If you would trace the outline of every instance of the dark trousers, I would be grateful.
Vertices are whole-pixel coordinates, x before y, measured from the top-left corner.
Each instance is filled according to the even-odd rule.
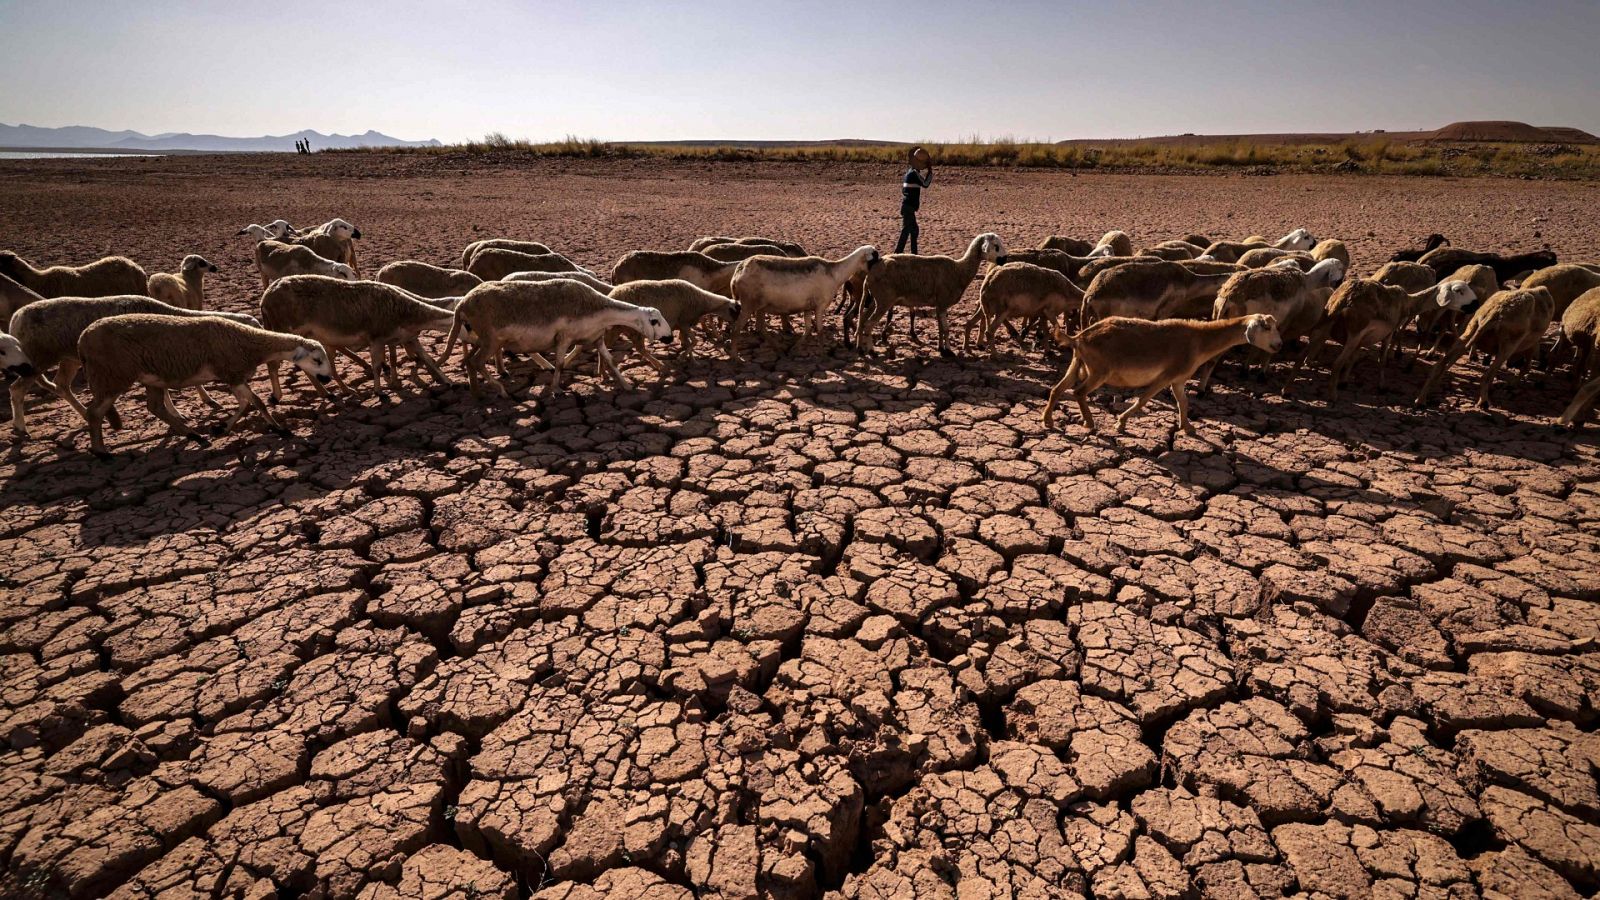
[[[902,209],[901,213],[902,219],[902,229],[894,252],[899,253],[903,252],[909,239],[912,254],[918,254],[918,239],[920,231],[915,210]]]

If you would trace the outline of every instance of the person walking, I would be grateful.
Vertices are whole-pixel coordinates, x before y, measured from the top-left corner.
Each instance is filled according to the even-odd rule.
[[[932,175],[931,156],[925,149],[919,146],[910,150],[910,165],[902,179],[902,197],[901,210],[902,228],[896,247],[895,253],[903,252],[909,239],[911,254],[917,254],[920,230],[916,215],[920,207],[921,191],[931,186]]]

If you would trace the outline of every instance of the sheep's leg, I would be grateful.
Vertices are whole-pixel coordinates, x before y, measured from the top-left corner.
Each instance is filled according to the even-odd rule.
[[[1473,349],[1473,345],[1463,341],[1458,337],[1453,343],[1451,347],[1434,365],[1428,376],[1413,405],[1423,405],[1429,396],[1442,380],[1449,369],[1454,363]]]
[[[1209,382],[1214,371],[1218,365],[1221,357],[1218,356],[1203,364],[1199,372],[1199,385],[1197,389],[1197,396],[1203,396],[1207,395],[1209,388]],[[1178,388],[1174,386],[1175,392]]]
[[[680,354],[684,359],[689,360],[694,358],[695,354],[695,342],[694,327],[691,325],[687,325],[682,328],[678,332],[682,347]]]
[[[96,396],[84,412],[90,435],[90,449],[93,454],[107,460],[112,456],[106,449],[103,438],[102,423],[108,412],[113,409],[115,401],[121,392],[108,392],[104,397]]]
[[[986,315],[986,311],[980,304],[979,308],[966,322],[964,326],[963,353],[970,354],[972,349],[972,336],[973,330],[981,325],[980,334],[986,334],[988,330]],[[980,337],[980,348],[985,344]]]
[[[1052,425],[1054,411],[1059,402],[1060,394],[1071,386],[1082,369],[1082,363],[1080,358],[1075,357],[1060,380],[1053,386],[1045,409],[1042,416],[1042,424],[1047,428]]]
[[[282,384],[279,375],[280,361],[273,361],[266,364],[270,385],[269,402],[276,404],[282,401]]]
[[[404,345],[408,352],[425,368],[438,384],[447,385],[451,383],[438,364],[426,350],[421,345],[420,340],[414,338]]]
[[[541,400],[546,403],[559,391],[564,364],[571,345],[563,335],[558,334],[554,343],[555,354],[554,352],[555,364],[552,369],[549,380],[541,396]]]
[[[938,332],[938,348],[941,355],[947,357],[952,357],[956,355],[949,345],[948,339],[949,335],[948,308],[938,308],[935,313]]]
[[[1170,387],[1177,409],[1177,421],[1179,429],[1190,435],[1196,434],[1195,429],[1188,417],[1188,399],[1184,379],[1173,383]]]
[[[633,384],[619,370],[607,346],[602,340],[597,346],[596,352],[608,376],[623,390],[632,390]]]
[[[173,408],[167,391],[162,388],[147,386],[145,393],[145,406],[157,418],[169,425],[169,434],[182,436],[194,441],[202,446],[209,446],[210,440],[191,427]]]
[[[1342,374],[1353,364],[1355,355],[1362,349],[1359,339],[1351,338],[1345,345],[1331,367],[1329,377],[1328,395],[1330,404],[1336,402],[1338,391],[1338,384]]]
[[[247,384],[241,384],[232,388],[232,392],[236,398],[240,400],[241,406],[247,401],[253,407],[258,410],[275,431],[286,436],[292,433],[283,420],[272,412],[261,399]]]
[[[208,392],[203,385],[196,385],[195,389],[200,399],[213,409],[220,409],[221,405]]]
[[[30,387],[35,386],[36,382],[48,382],[41,373],[19,379],[10,385],[9,390],[12,415],[12,432],[15,439],[19,441],[28,439],[30,435],[25,425],[26,408],[25,399]],[[58,391],[55,385],[51,384],[52,393]]]
[[[72,385],[82,365],[81,361],[70,357],[61,361],[54,384],[54,391],[60,397],[76,412],[82,417],[86,418],[86,408],[77,398],[73,392]],[[120,416],[110,415],[108,419],[114,428],[122,428]]]
[[[1074,393],[1087,430],[1092,434],[1098,430],[1086,397],[1101,386],[1107,380],[1103,377],[1092,379],[1086,376],[1083,382],[1079,384]]]
[[[1303,366],[1309,362],[1314,362],[1326,343],[1329,334],[1329,330],[1319,328],[1311,333],[1308,338],[1308,346],[1306,351],[1295,363],[1281,391],[1282,396],[1288,396]]]
[[[653,368],[658,374],[664,372],[670,366],[654,355],[648,348],[646,339],[638,332],[628,330],[624,333],[634,349],[645,362]]]
[[[1502,352],[1497,350],[1489,366],[1482,377],[1476,405],[1482,410],[1487,410],[1489,406],[1488,399],[1489,389],[1497,373],[1512,355],[1508,352]]]
[[[751,305],[741,305],[740,311],[730,327],[728,351],[730,356],[733,360],[743,360],[738,348],[740,336],[751,318],[756,312]]]
[[[1138,395],[1124,412],[1117,417],[1118,433],[1125,433],[1126,425],[1128,420],[1140,414],[1143,410],[1146,404],[1154,395],[1167,387],[1165,383],[1160,383]]]
[[[1595,402],[1600,396],[1600,375],[1580,385],[1571,402],[1556,421],[1557,425],[1576,427],[1586,418]]]

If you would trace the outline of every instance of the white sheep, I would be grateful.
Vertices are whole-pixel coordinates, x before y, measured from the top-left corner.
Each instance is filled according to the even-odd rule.
[[[387,263],[377,272],[374,281],[399,287],[425,299],[463,296],[483,281],[479,277],[467,271],[443,268],[419,261],[405,260]]]
[[[479,251],[486,249],[506,249],[536,255],[546,255],[553,252],[549,246],[539,242],[500,238],[478,240],[469,244],[464,248],[461,258],[461,269],[468,269],[473,259]]]
[[[173,305],[193,310],[204,310],[204,276],[207,272],[214,273],[218,271],[217,267],[199,255],[190,254],[183,259],[178,273],[156,273],[149,276],[146,289],[148,296]]]
[[[592,342],[609,375],[621,386],[631,386],[613,362],[603,338],[616,326],[639,332],[647,340],[668,340],[673,332],[660,311],[614,300],[577,281],[560,279],[544,282],[490,282],[476,288],[464,298],[456,310],[452,336],[459,332],[469,348],[465,362],[470,383],[476,395],[485,379],[501,396],[510,396],[500,379],[488,379],[484,361],[497,359],[503,350],[544,354],[554,361],[550,378],[541,397],[548,399],[560,390],[562,371],[574,348]]]
[[[531,254],[518,251],[491,247],[479,250],[475,253],[467,270],[484,281],[495,281],[515,272],[528,271],[593,273],[560,254]]]
[[[45,298],[66,297],[93,297],[143,294],[147,284],[146,272],[133,261],[121,256],[106,257],[84,266],[55,266],[40,270],[11,251],[0,251],[0,273]]]
[[[370,352],[370,373],[375,391],[380,391],[380,379],[386,372],[390,386],[397,392],[404,392],[393,368],[384,365],[384,349],[393,344],[405,348],[441,385],[450,383],[431,356],[420,346],[419,335],[426,330],[446,330],[453,321],[451,312],[393,286],[371,281],[350,282],[321,276],[305,275],[282,278],[264,293],[261,302],[261,321],[266,328],[312,339],[331,349],[365,348]],[[276,363],[268,366],[274,403],[283,397]],[[330,373],[341,388],[348,388],[333,369]]]
[[[0,333],[5,332],[12,316],[17,310],[31,303],[44,299],[41,295],[5,275],[0,275]]]
[[[674,279],[663,281],[644,280],[634,281],[616,287],[610,293],[611,298],[637,306],[656,309],[660,312],[670,328],[682,341],[682,356],[693,359],[695,342],[694,328],[706,316],[715,316],[731,324],[738,318],[741,306],[739,302],[705,290],[686,281]],[[648,361],[652,358],[644,349],[643,345],[636,341],[635,346]]]
[[[10,385],[13,433],[19,441],[29,437],[25,422],[25,397],[31,388],[41,388],[59,396],[80,416],[85,410],[70,389],[82,362],[78,354],[78,340],[87,327],[100,319],[122,314],[152,314],[179,317],[211,316],[255,326],[261,324],[249,315],[216,311],[192,311],[140,295],[125,295],[111,297],[64,297],[44,299],[23,307],[12,316],[9,327],[11,334],[20,344],[34,370],[31,376],[20,377]],[[216,405],[201,389],[202,398]],[[54,382],[46,376],[56,369]],[[112,425],[120,427],[119,421],[113,418]]]
[[[295,275],[314,275],[354,281],[357,277],[353,269],[346,264],[321,256],[308,247],[288,244],[277,240],[268,239],[257,242],[254,254],[264,289],[270,287],[276,280]]]
[[[985,260],[1003,265],[1007,260],[1004,242],[995,233],[983,233],[975,237],[962,257],[890,254],[868,273],[865,288],[871,302],[870,314],[859,319],[856,331],[856,344],[861,351],[870,352],[872,348],[872,331],[893,306],[930,307],[935,311],[939,333],[939,349],[942,355],[954,355],[948,345],[948,310],[958,302]]]
[[[583,283],[600,292],[609,294],[614,288],[612,284],[601,280],[588,272],[539,272],[523,271],[510,274],[499,280],[507,282],[521,281],[526,282],[538,282],[559,279],[574,280]]]
[[[981,325],[979,347],[991,347],[997,327],[1008,319],[1043,320],[1072,332],[1081,313],[1083,293],[1068,277],[1059,271],[1025,262],[1008,261],[1005,265],[992,268],[986,276],[980,289],[978,309],[965,325],[964,351],[970,351],[973,329]],[[1063,327],[1059,321],[1067,318],[1071,324]]]
[[[730,296],[730,284],[738,264],[721,262],[696,251],[647,251],[641,250],[624,254],[613,267],[610,280],[612,284],[618,285],[635,280],[662,280],[683,279],[714,293]]]
[[[187,318],[142,314],[111,316],[92,323],[80,337],[79,348],[92,398],[86,410],[93,454],[109,458],[103,440],[102,423],[118,398],[137,382],[146,388],[146,407],[175,432],[207,445],[207,439],[188,425],[172,407],[168,391],[215,382],[226,383],[238,402],[238,408],[218,433],[230,432],[251,408],[258,409],[276,430],[287,434],[287,428],[248,386],[249,379],[262,364],[290,360],[321,384],[331,377],[331,363],[325,349],[315,342],[211,316]]]
[[[744,325],[754,316],[763,326],[766,313],[810,315],[810,327],[801,337],[802,344],[809,336],[821,337],[821,320],[832,300],[846,282],[863,273],[869,276],[882,259],[874,246],[865,245],[836,260],[820,257],[755,256],[740,262],[730,283],[733,298],[741,308],[732,328],[729,351],[732,358],[739,359],[738,342]]]

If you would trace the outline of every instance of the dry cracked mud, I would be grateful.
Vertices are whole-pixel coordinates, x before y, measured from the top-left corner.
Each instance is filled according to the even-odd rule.
[[[1038,424],[1057,361],[1032,351],[946,360],[905,337],[903,317],[890,359],[866,362],[840,351],[700,360],[680,376],[615,392],[586,375],[542,417],[526,405],[481,409],[462,386],[318,408],[302,385],[285,406],[294,438],[247,428],[204,449],[167,442],[140,410],[112,440],[118,461],[96,462],[58,402],[35,405],[36,439],[0,461],[0,669],[0,895],[21,897],[738,898],[1588,896],[1600,880],[1600,446],[1548,425],[1571,391],[1560,372],[1497,388],[1501,419],[1465,409],[1458,390],[1437,410],[1407,408],[1422,372],[1391,372],[1389,393],[1359,382],[1338,405],[1265,395],[1224,368],[1214,393],[1193,403],[1201,437],[1172,436],[1166,406],[1114,439]],[[540,162],[514,165],[436,158],[321,156],[0,163],[0,245],[49,262],[127,252],[155,271],[199,251],[225,268],[210,284],[215,306],[247,310],[255,298],[242,223],[347,217],[362,226],[364,265],[408,257],[446,264],[468,240],[502,233],[543,240],[597,268],[631,247],[681,246],[700,233],[776,232],[829,252],[893,234],[893,174],[853,166]],[[1350,240],[1362,271],[1427,230],[1493,249],[1549,242],[1564,256],[1595,256],[1593,186],[1497,181],[1119,176],[955,170],[929,198],[925,243],[945,252],[990,227],[1017,245],[1122,226],[1141,238],[1306,228]]]

